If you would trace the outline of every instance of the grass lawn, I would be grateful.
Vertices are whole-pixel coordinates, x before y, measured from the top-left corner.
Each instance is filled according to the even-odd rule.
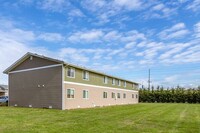
[[[87,132],[96,133],[133,133],[150,132],[154,133],[158,132],[169,133],[200,133],[200,104],[173,104],[145,103],[141,103],[136,105],[129,105],[115,106],[99,108],[87,109],[67,110],[63,111],[59,110],[47,109],[20,108],[16,107],[0,107],[0,133],[21,133],[25,132],[32,133],[30,132],[45,133],[53,132],[56,133],[66,132],[77,133],[77,132],[84,133],[89,133]]]

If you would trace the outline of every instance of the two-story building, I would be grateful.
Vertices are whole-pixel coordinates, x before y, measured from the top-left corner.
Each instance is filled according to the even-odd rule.
[[[8,74],[9,80],[9,106],[35,107],[38,108],[49,108],[64,109],[85,108],[107,106],[114,105],[129,104],[133,104],[138,103],[138,83],[132,81],[109,75],[82,67],[67,63],[63,61],[31,53],[27,53],[21,58],[3,72]]]

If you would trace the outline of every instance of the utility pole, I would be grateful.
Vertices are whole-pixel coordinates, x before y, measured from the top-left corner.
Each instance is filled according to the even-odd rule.
[[[151,79],[150,74],[150,70],[149,68],[149,72],[148,85],[148,89],[150,89],[150,84],[151,80],[150,77]]]

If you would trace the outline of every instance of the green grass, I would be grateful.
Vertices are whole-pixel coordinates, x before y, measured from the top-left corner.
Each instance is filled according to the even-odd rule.
[[[135,105],[113,106],[109,107],[86,109],[68,110],[63,111],[59,110],[23,108],[9,107],[0,107],[0,133],[21,133],[25,132],[32,133],[30,132],[43,133],[52,133],[50,132],[59,133],[65,132],[78,133],[76,132],[85,133],[130,133],[135,133],[150,132],[155,133],[159,132],[168,133],[200,133],[200,104],[160,104],[143,103]]]

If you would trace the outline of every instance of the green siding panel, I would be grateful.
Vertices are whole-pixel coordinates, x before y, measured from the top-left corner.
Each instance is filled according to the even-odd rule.
[[[124,81],[121,80],[121,86],[118,86],[117,84],[117,80],[119,79],[115,79],[116,81],[115,80],[115,85],[112,85],[112,77],[108,77],[108,83],[106,84],[105,85],[103,81],[104,75],[96,74],[98,73],[89,72],[89,80],[84,80],[83,77],[83,71],[82,69],[74,68],[75,70],[75,78],[68,77],[67,74],[67,68],[69,67],[65,67],[65,74],[64,72],[65,77],[65,81],[80,83],[92,85],[102,86],[109,87],[125,89],[137,90],[137,86],[135,84],[133,89],[133,84],[127,81],[126,82],[126,87],[124,87]],[[73,68],[72,66],[71,68]]]

